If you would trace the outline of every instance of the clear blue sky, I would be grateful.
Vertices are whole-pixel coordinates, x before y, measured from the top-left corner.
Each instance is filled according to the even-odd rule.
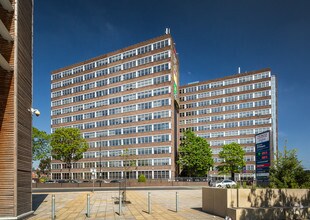
[[[50,133],[50,75],[51,71],[146,40],[164,34],[165,27],[170,27],[172,35],[175,41],[180,60],[180,74],[181,84],[217,78],[236,73],[239,66],[242,72],[271,67],[273,74],[277,75],[278,83],[279,149],[283,148],[285,139],[289,148],[297,148],[299,159],[303,160],[303,165],[310,170],[310,143],[307,139],[310,135],[310,88],[310,0],[304,0],[252,0],[158,0],[154,1],[134,0],[35,0],[34,21],[34,107],[40,109],[41,116],[33,120],[35,126]]]

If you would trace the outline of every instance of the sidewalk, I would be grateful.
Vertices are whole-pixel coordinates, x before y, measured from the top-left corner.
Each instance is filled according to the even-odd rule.
[[[224,219],[201,211],[202,203],[202,192],[200,188],[199,190],[178,190],[179,198],[179,205],[178,212],[176,212],[176,190],[159,190],[137,191],[127,191],[127,201],[131,201],[131,204],[122,205],[122,211],[121,216],[118,215],[119,205],[113,202],[118,201],[118,191],[83,192],[52,193],[55,195],[56,213],[56,219],[67,219],[65,220],[75,219],[79,220],[86,219],[155,219],[198,219],[213,220]],[[51,206],[52,194],[43,194],[35,193],[33,196],[33,203],[34,215],[27,219],[36,220],[51,219]],[[90,218],[86,217],[86,208],[87,194],[90,194]],[[151,192],[151,214],[148,213],[148,209],[147,198],[148,192]]]

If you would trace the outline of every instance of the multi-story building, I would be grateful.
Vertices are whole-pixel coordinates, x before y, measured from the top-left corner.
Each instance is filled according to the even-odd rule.
[[[271,69],[262,69],[262,70],[232,75],[222,78],[201,82],[191,83],[180,88],[180,130],[183,131],[187,129],[191,129],[199,136],[207,139],[211,146],[214,157],[215,166],[222,162],[218,155],[221,150],[223,145],[235,142],[240,144],[244,149],[246,153],[244,159],[247,165],[243,171],[243,176],[252,176],[255,171],[255,134],[260,133],[267,130],[271,130],[271,155],[277,152],[277,93],[276,78],[271,74]],[[216,175],[216,170],[209,173]]]
[[[32,213],[32,195],[31,182],[32,160],[32,144],[31,140],[32,122],[31,112],[29,110],[32,106],[32,38],[33,0],[1,0],[0,3],[0,178],[0,219],[20,219]]]
[[[52,132],[59,127],[72,127],[79,128],[89,144],[89,150],[85,152],[82,159],[73,165],[71,178],[78,179],[91,179],[91,168],[96,168],[95,178],[113,179],[124,178],[136,178],[143,173],[148,179],[170,178],[175,176],[175,155],[179,140],[178,124],[178,60],[171,35],[167,32],[165,35],[76,64],[51,72],[51,86],[51,122]],[[52,160],[52,179],[69,179],[69,173],[65,164],[60,161]],[[128,168],[129,161],[135,161],[132,165]]]

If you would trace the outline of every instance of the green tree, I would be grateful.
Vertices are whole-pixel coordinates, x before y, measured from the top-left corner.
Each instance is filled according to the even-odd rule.
[[[233,142],[229,144],[223,145],[223,149],[219,153],[219,158],[223,159],[223,161],[217,168],[221,174],[226,174],[230,173],[231,175],[232,180],[234,180],[234,175],[235,173],[239,173],[245,165],[244,157],[245,153],[245,152],[242,147],[238,144]]]
[[[51,140],[52,154],[53,158],[54,158],[63,162],[66,164],[69,171],[70,180],[71,178],[71,173],[72,163],[77,161],[81,159],[83,157],[83,153],[87,151],[88,147],[86,141],[82,136],[79,129],[75,128],[59,128],[55,130],[55,131],[51,136]]]
[[[211,167],[213,167],[214,162],[212,156],[212,152],[210,146],[207,141],[203,138],[196,136],[191,130],[186,130],[183,134],[184,138],[181,142],[179,149],[179,158],[177,162],[179,164],[182,171],[182,175],[190,176],[194,176],[201,177],[206,176]]]
[[[41,159],[39,165],[40,173],[42,173],[48,175],[49,175],[49,174],[51,170],[51,158],[47,158],[45,159]]]
[[[34,127],[33,126],[32,135],[32,157],[34,161],[35,161],[48,158],[51,156],[51,152],[50,141],[51,136],[44,131],[40,131],[40,130]]]
[[[297,157],[297,153],[296,149],[288,150],[284,146],[284,151],[278,153],[278,159],[276,159],[270,168],[270,187],[275,188],[310,188],[310,179],[306,172],[303,168],[301,164]]]

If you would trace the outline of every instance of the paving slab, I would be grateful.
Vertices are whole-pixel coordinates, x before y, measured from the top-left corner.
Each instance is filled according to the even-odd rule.
[[[34,214],[27,219],[33,220],[51,219],[51,206],[52,194],[55,194],[56,219],[73,220],[103,219],[110,220],[129,220],[168,219],[178,219],[182,220],[187,219],[193,219],[218,220],[223,218],[206,213],[202,211],[202,193],[200,188],[196,190],[143,190],[133,191],[131,190],[126,192],[126,197],[130,204],[123,204],[121,215],[119,215],[119,204],[117,204],[119,195],[119,191],[106,191],[84,192],[39,193],[33,193],[33,202]],[[90,216],[86,217],[87,195],[88,193],[90,196]],[[148,213],[148,192],[151,192],[151,213]],[[177,191],[179,196],[178,212],[176,212],[176,193]]]

